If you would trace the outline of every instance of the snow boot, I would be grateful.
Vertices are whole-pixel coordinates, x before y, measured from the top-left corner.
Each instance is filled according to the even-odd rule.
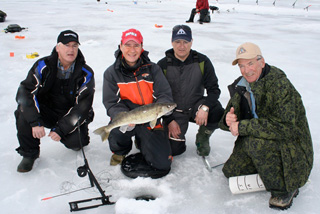
[[[200,156],[208,156],[210,152],[210,150],[209,139],[213,132],[214,131],[212,131],[208,129],[204,126],[200,126],[198,132],[196,136],[196,141],[195,143],[197,147],[197,154]]]
[[[269,201],[269,206],[270,208],[274,208],[282,210],[288,209],[292,205],[293,199],[295,196],[296,198],[299,192],[299,189],[297,189],[291,192],[281,193],[277,193],[271,192],[271,197]]]
[[[27,157],[23,157],[22,161],[20,163],[17,168],[17,171],[20,172],[24,173],[27,172],[31,171],[33,167],[34,162],[36,159],[31,158]]]
[[[121,155],[113,154],[110,160],[110,164],[111,166],[115,166],[122,163],[122,162],[125,157],[125,155]]]

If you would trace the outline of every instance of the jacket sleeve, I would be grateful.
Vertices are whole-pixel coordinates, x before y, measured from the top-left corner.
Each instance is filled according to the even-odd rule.
[[[217,103],[220,96],[221,91],[220,91],[218,83],[218,79],[215,73],[215,70],[209,58],[205,57],[204,64],[204,75],[203,73],[204,84],[205,90],[206,88],[207,95],[206,99],[205,99],[203,104],[211,108]]]
[[[125,111],[130,111],[129,107],[125,104],[125,102],[121,100],[120,95],[120,90],[117,84],[117,82],[113,76],[114,75],[116,75],[114,69],[114,65],[112,65],[104,72],[103,87],[103,103],[107,111],[107,115],[112,118],[113,118],[119,113]]]
[[[40,87],[42,87],[42,82],[41,78],[42,72],[43,70],[46,66],[42,58],[35,63],[29,71],[27,75],[26,79],[21,82],[17,92],[16,99],[17,102],[24,117],[27,121],[32,127],[39,126],[43,126],[43,122],[40,113],[39,104],[37,100],[37,95]]]
[[[159,60],[157,64],[159,65],[163,73],[165,73],[164,69],[165,71],[167,68],[167,60],[165,56],[164,58],[160,59],[162,60]],[[171,122],[171,121],[175,120],[174,114],[168,114],[170,115],[163,116],[163,119],[166,124],[170,124]],[[170,89],[171,91],[171,86]]]
[[[171,88],[159,65],[155,64],[153,64],[151,69],[152,75],[154,82],[153,88],[154,92],[153,97],[154,95],[155,101],[155,102],[162,103],[173,103],[173,100]]]
[[[167,69],[167,61],[165,56],[164,58],[160,59],[162,60],[159,60],[157,64],[159,65],[163,72],[164,72],[165,69]]]
[[[292,138],[296,120],[297,116],[295,113],[296,108],[295,103],[297,103],[297,99],[301,99],[300,95],[297,96],[298,93],[294,93],[294,89],[290,82],[286,79],[282,79],[284,80],[279,80],[274,83],[265,97],[266,101],[272,104],[270,109],[266,112],[260,114],[258,113],[259,118],[255,119],[245,120],[241,120],[239,123],[239,132],[240,136],[245,136],[250,135],[255,137],[267,139],[272,140],[287,140]]]
[[[94,74],[92,70],[89,66],[84,66],[81,71],[86,74],[83,77],[83,81],[81,82],[81,86],[78,88],[74,106],[69,110],[69,112],[60,119],[52,130],[56,132],[61,136],[67,135],[75,130],[78,124],[78,120],[80,125],[85,122],[90,123],[93,119],[93,114],[92,105],[94,96],[95,88],[95,81]]]

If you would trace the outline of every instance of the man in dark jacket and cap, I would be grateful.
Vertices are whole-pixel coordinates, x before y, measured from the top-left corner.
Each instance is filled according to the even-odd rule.
[[[188,129],[189,122],[195,123],[200,126],[196,138],[197,154],[200,156],[208,156],[210,152],[210,147],[209,138],[218,127],[218,123],[223,115],[224,110],[219,101],[220,91],[216,74],[213,66],[209,58],[203,54],[191,49],[193,40],[191,28],[186,25],[175,25],[172,30],[172,49],[167,50],[164,57],[158,63],[162,69],[171,87],[174,101],[178,105],[173,114],[164,118],[164,123],[169,136],[173,155],[180,155],[186,151],[186,140],[185,136]]]
[[[238,64],[242,75],[229,86],[228,86],[231,98],[226,108],[224,115],[219,124],[220,128],[230,132],[237,137],[233,151],[223,168],[223,172],[226,177],[230,177],[253,174],[259,174],[267,191],[271,191],[271,197],[269,201],[270,208],[286,209],[290,207],[294,197],[298,196],[299,190],[307,181],[313,165],[313,149],[311,136],[304,106],[300,95],[288,79],[283,71],[276,67],[266,64],[260,49],[256,44],[248,42],[239,46],[236,51],[236,58],[232,64],[234,65]]]
[[[86,63],[84,57],[79,49],[79,37],[77,33],[71,30],[67,30],[60,33],[57,39],[57,44],[50,55],[40,59],[35,63],[29,71],[25,80],[20,83],[16,98],[18,107],[15,113],[16,120],[17,134],[20,146],[17,151],[23,158],[17,169],[18,172],[27,172],[31,170],[35,160],[40,156],[40,139],[46,136],[45,127],[50,129],[48,136],[55,141],[61,141],[65,147],[76,151],[81,149],[80,140],[83,147],[89,144],[88,125],[93,119],[93,112],[92,105],[95,88],[94,74],[92,70]],[[78,129],[80,127],[80,139]]]

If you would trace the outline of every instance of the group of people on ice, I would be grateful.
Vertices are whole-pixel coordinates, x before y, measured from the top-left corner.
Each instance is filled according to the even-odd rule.
[[[149,61],[148,52],[143,48],[144,41],[140,31],[134,28],[123,31],[119,45],[115,53],[115,62],[106,69],[103,78],[103,103],[111,123],[118,114],[131,111],[139,107],[155,103],[176,103],[176,108],[163,116],[151,127],[149,123],[139,124],[130,124],[112,129],[108,138],[109,146],[112,153],[110,165],[118,165],[125,161],[130,168],[123,168],[123,173],[130,177],[146,176],[157,178],[164,176],[170,172],[173,156],[182,155],[186,150],[186,137],[189,121],[199,126],[195,142],[197,155],[206,157],[210,154],[210,137],[217,128],[230,132],[236,139],[232,153],[222,170],[227,178],[240,175],[259,174],[267,190],[271,192],[269,206],[273,208],[286,209],[290,207],[299,190],[307,181],[313,165],[313,147],[304,105],[300,95],[281,69],[266,63],[259,46],[248,41],[242,44],[236,49],[233,65],[238,65],[241,75],[228,88],[231,97],[224,110],[219,100],[220,92],[218,80],[213,64],[207,56],[192,49],[193,39],[191,28],[186,25],[177,25],[172,28],[171,48],[165,52],[165,56],[156,63]],[[18,106],[15,112],[17,132],[19,146],[16,150],[23,157],[17,168],[17,172],[28,172],[32,170],[35,160],[40,156],[40,139],[46,136],[45,128],[51,129],[48,135],[53,141],[60,141],[66,148],[78,151],[90,143],[88,124],[93,121],[94,115],[92,106],[95,90],[95,78],[93,70],[87,65],[84,56],[79,48],[80,44],[79,35],[70,29],[60,33],[51,54],[36,61],[19,87],[16,98]],[[134,144],[141,152],[128,156]],[[198,0],[195,12],[202,12],[197,6],[206,1]]]

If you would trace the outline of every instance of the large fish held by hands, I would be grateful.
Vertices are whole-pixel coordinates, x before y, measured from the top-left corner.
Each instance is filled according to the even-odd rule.
[[[150,127],[153,128],[155,127],[158,118],[159,118],[173,110],[177,105],[174,103],[151,103],[153,104],[144,105],[127,112],[121,112],[113,118],[110,124],[106,126],[101,127],[95,130],[94,133],[100,135],[102,140],[103,141],[107,140],[110,133],[112,129],[119,127],[125,126],[131,124],[142,124],[150,122]]]

